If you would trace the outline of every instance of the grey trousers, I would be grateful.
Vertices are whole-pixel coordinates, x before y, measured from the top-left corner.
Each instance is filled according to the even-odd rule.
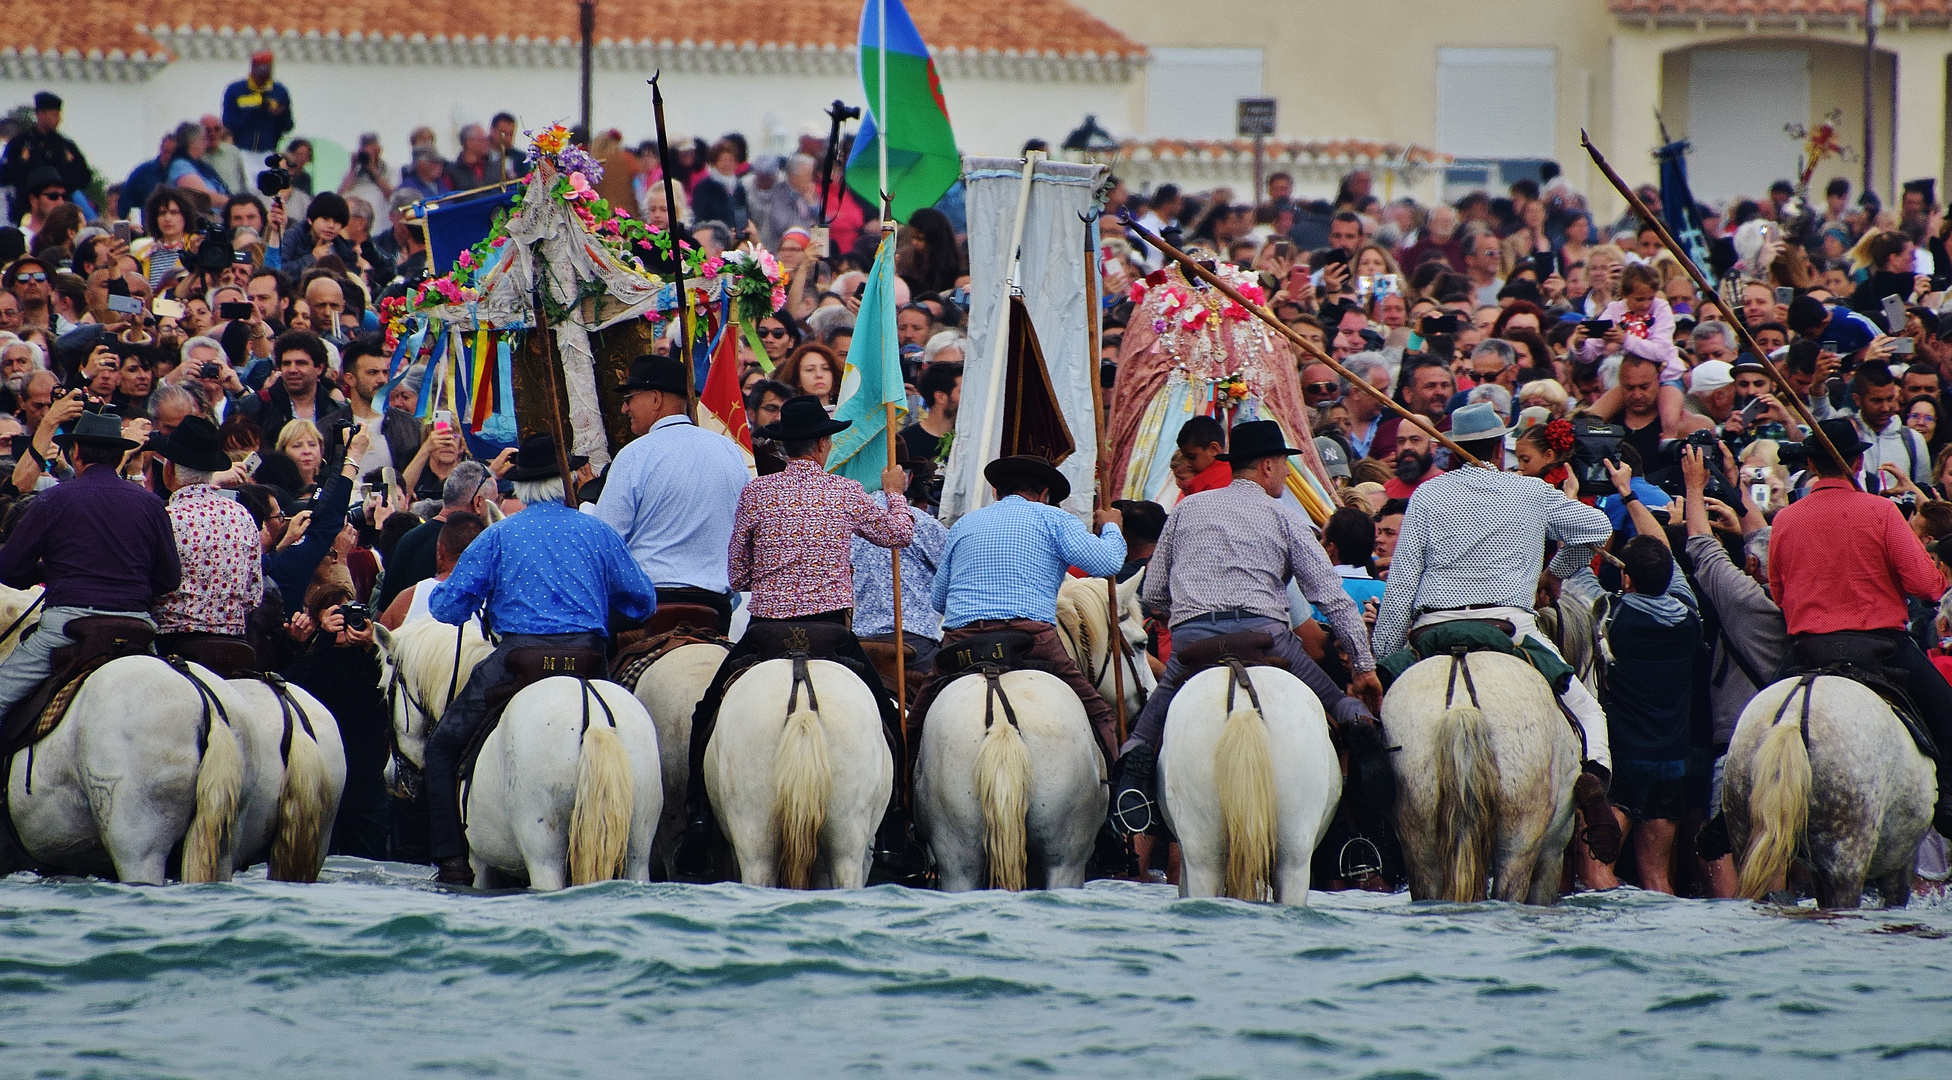
[[[1172,698],[1189,673],[1178,658],[1180,648],[1212,637],[1239,632],[1262,632],[1273,638],[1269,652],[1289,662],[1289,670],[1315,693],[1331,720],[1341,724],[1370,714],[1360,700],[1345,694],[1307,654],[1301,642],[1284,622],[1267,617],[1218,621],[1189,620],[1171,628],[1173,655],[1153,692],[1135,722],[1130,738],[1120,750],[1121,755],[1141,743],[1157,751],[1161,744],[1165,720]]]
[[[54,672],[51,655],[55,650],[74,643],[64,632],[66,624],[77,617],[104,615],[136,619],[155,625],[149,612],[99,609],[79,606],[45,607],[36,626],[0,664],[0,718],[25,699]]]

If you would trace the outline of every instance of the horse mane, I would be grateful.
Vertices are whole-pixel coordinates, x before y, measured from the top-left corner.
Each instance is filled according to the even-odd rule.
[[[419,619],[404,625],[392,635],[392,661],[417,700],[438,715],[446,706],[451,687],[456,694],[465,683],[469,674],[494,648],[482,635],[479,620],[471,618],[461,634],[462,654],[458,680],[455,675],[456,626],[433,619]]]

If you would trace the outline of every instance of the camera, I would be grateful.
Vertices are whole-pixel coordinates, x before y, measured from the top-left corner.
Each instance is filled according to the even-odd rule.
[[[1456,334],[1461,328],[1460,320],[1453,312],[1442,315],[1426,316],[1422,319],[1419,330],[1420,336],[1427,338],[1434,336]]]
[[[198,370],[197,377],[206,380],[219,380],[222,376],[222,368],[216,362],[205,362]]]
[[[1618,450],[1628,433],[1624,426],[1586,421],[1574,421],[1574,447],[1567,463],[1569,470],[1578,482],[1578,494],[1582,497],[1594,497],[1616,494],[1606,465],[1607,460],[1618,460]]]
[[[1657,463],[1648,463],[1648,480],[1670,495],[1679,498],[1685,495],[1685,479],[1680,466],[1685,447],[1696,447],[1702,451],[1703,462],[1709,474],[1705,490],[1706,497],[1719,500],[1731,506],[1740,506],[1739,490],[1724,471],[1720,438],[1714,429],[1700,429],[1680,439],[1666,440],[1661,443]]]
[[[206,274],[220,273],[227,270],[233,265],[235,252],[231,243],[228,229],[221,224],[212,224],[201,233],[202,240],[195,254],[196,269]]]
[[[345,628],[350,631],[363,631],[368,627],[371,613],[367,605],[355,602],[348,602],[339,606],[339,610],[345,621]]]
[[[264,158],[265,169],[258,173],[255,182],[259,192],[268,197],[276,197],[292,187],[292,175],[281,154],[273,153]]]

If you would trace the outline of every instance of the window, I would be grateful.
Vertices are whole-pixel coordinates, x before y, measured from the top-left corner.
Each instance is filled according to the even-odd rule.
[[[1157,137],[1209,139],[1233,138],[1236,130],[1236,106],[1239,98],[1263,96],[1263,50],[1256,48],[1153,48],[1147,70],[1146,132]]]
[[[1438,55],[1437,149],[1466,160],[1547,159],[1554,157],[1556,114],[1555,53],[1551,48],[1439,48]]]

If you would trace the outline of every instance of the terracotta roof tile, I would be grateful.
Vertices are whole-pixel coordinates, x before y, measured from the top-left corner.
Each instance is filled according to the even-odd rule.
[[[1423,147],[1363,140],[1291,141],[1268,140],[1263,147],[1266,160],[1281,162],[1305,162],[1326,160],[1380,162],[1399,160],[1422,163],[1449,162],[1451,156]],[[1253,144],[1251,139],[1203,140],[1162,138],[1147,140],[1129,140],[1121,144],[1120,154],[1126,158],[1226,160],[1252,158]]]
[[[1825,22],[1838,22],[1863,18],[1864,4],[1855,0],[1609,0],[1609,9],[1617,15],[1631,17],[1731,19],[1785,20],[1804,19]],[[1952,0],[1883,0],[1887,23],[1901,18],[1941,23],[1952,18]]]
[[[162,53],[161,45],[136,27],[254,28],[260,31],[380,36],[573,40],[579,36],[577,4],[569,0],[532,4],[509,0],[233,0],[217,10],[195,0],[68,0],[62,3],[25,4],[9,14],[6,44],[20,51]],[[596,36],[600,42],[714,42],[737,45],[850,46],[857,40],[860,0],[719,0],[707,5],[685,0],[614,0],[598,7]],[[1145,48],[1066,0],[907,0],[907,8],[930,47],[937,51],[1116,56],[1141,56]]]

